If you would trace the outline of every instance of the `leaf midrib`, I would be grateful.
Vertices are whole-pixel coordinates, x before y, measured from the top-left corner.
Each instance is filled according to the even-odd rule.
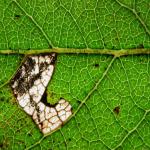
[[[101,54],[106,55],[112,55],[116,57],[118,57],[130,55],[149,54],[150,54],[150,49],[148,48],[143,48],[127,49],[116,50],[106,49],[93,49],[87,48],[83,49],[69,48],[54,48],[50,49],[43,49],[25,50],[21,49],[17,50],[0,50],[0,54],[15,54],[28,55],[32,55],[44,53],[50,53],[54,52],[59,54],[63,53],[70,54],[96,54],[103,55]]]

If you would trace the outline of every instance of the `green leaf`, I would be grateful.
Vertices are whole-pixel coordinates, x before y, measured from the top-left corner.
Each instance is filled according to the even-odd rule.
[[[150,149],[150,98],[149,94],[150,88],[150,60],[149,56],[150,44],[150,4],[149,0],[130,1],[128,0],[108,0],[102,1],[90,0],[80,1],[58,0],[54,1],[34,0],[11,0],[7,1],[3,0],[0,3],[0,65],[1,66],[0,73],[0,149],[76,149],[101,149],[112,149],[116,150],[123,149],[127,150],[132,149],[142,150],[143,149]],[[44,136],[39,130],[32,120],[19,106],[12,93],[9,82],[23,61],[25,54],[33,54],[49,52],[58,50],[58,57],[55,66],[55,71],[48,87],[49,96],[54,97],[48,101],[55,102],[59,97],[63,97],[71,103],[73,110],[73,114],[70,120],[54,133]],[[72,51],[78,54],[71,54]],[[132,54],[142,54],[140,55],[130,55]]]

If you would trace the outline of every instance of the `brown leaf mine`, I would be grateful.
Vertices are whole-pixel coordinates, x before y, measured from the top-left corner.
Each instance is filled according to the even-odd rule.
[[[71,106],[66,100],[62,99],[60,99],[60,100],[56,106],[48,106],[42,101],[41,100],[44,95],[44,93],[48,84],[51,79],[54,69],[54,65],[56,58],[56,54],[54,53],[50,53],[52,54],[40,55],[35,55],[26,57],[25,61],[24,61],[11,81],[11,87],[13,91],[14,95],[18,102],[18,103],[27,114],[31,116],[42,132],[43,134],[47,134],[55,130],[60,127],[63,123],[67,121],[68,118],[72,115]]]

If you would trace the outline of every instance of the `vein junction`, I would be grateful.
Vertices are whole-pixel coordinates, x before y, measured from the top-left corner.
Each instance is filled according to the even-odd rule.
[[[22,65],[18,70],[16,74],[11,81],[11,87],[16,98],[19,104],[27,114],[31,116],[42,132],[43,134],[47,134],[55,130],[61,126],[70,117],[72,113],[71,109],[71,105],[66,100],[62,99],[54,106],[47,105],[47,102],[46,104],[42,102],[42,98],[44,95],[47,86],[52,76],[54,69],[54,65],[56,57],[56,53],[51,53],[49,54],[28,56],[25,60]]]

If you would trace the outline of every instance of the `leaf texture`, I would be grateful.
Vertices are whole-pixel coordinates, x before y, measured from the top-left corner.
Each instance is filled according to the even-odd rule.
[[[43,136],[32,120],[18,105],[10,87],[9,82],[16,72],[24,59],[24,55],[15,54],[17,55],[0,55],[0,145],[0,149],[56,149],[66,150],[87,149],[93,150],[96,149],[103,150],[107,149],[116,150],[122,149],[127,150],[131,149],[142,150],[150,150],[150,98],[149,94],[150,88],[150,72],[149,55],[138,55],[122,57],[116,57],[105,55],[75,54],[60,54],[57,59],[54,73],[51,81],[47,88],[48,90],[49,103],[55,103],[57,98],[63,98],[69,101],[72,107],[73,114],[69,121],[61,128],[52,134]],[[35,0],[31,1],[12,0],[6,1],[2,0],[0,3],[0,35],[0,50],[14,50],[17,54],[17,50],[44,49],[59,47],[63,48],[106,49],[119,50],[121,49],[150,48],[150,4],[148,0],[131,1],[125,0],[107,0],[99,1],[93,0],[79,1],[57,0],[53,1]]]

